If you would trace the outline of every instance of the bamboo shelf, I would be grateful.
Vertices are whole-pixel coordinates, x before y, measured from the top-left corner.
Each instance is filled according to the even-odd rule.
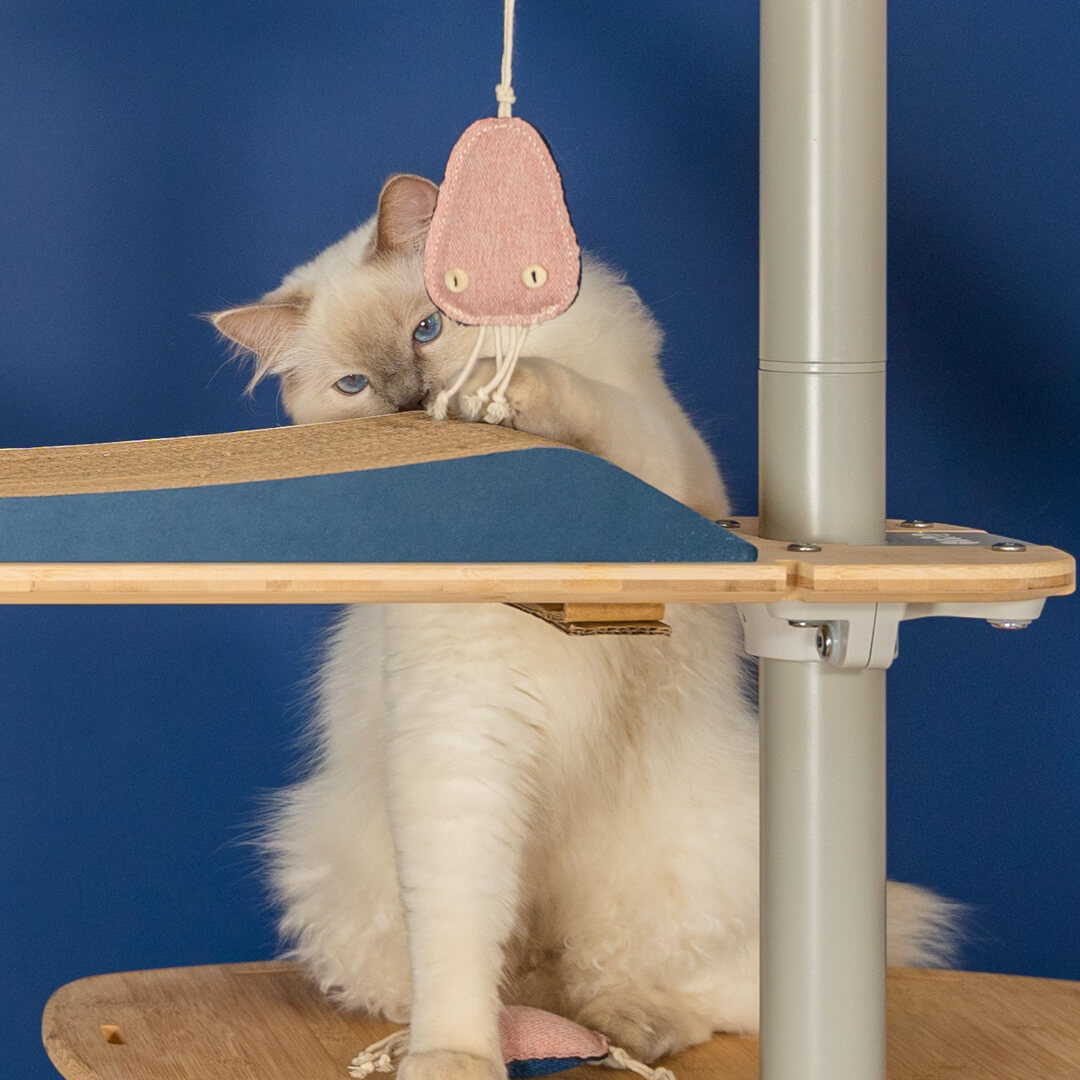
[[[396,1026],[358,1014],[345,1014],[325,1002],[296,969],[283,963],[254,963],[130,972],[83,978],[58,989],[45,1008],[42,1029],[44,1044],[55,1067],[69,1080],[347,1080],[347,1065],[362,1048],[394,1030]],[[888,1080],[1071,1080],[1080,1074],[1080,983],[965,972],[893,969],[888,972]],[[664,1060],[680,1080],[757,1080],[758,1043],[756,1038],[717,1035],[709,1042]],[[620,1073],[587,1067],[571,1074],[584,1080],[609,1080]]]

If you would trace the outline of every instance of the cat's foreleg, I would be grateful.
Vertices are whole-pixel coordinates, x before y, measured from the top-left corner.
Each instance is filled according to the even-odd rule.
[[[520,358],[497,411],[487,419],[591,452],[636,475],[672,497],[713,518],[729,516],[729,506],[725,489],[709,450],[662,385],[648,399],[583,375],[549,359],[528,356]],[[454,383],[458,391],[449,401],[449,413],[430,407],[437,419],[450,415],[469,420],[478,420],[477,393],[488,385],[495,374],[495,360],[484,358],[474,361],[467,377]]]
[[[437,694],[440,715],[434,715],[431,706],[400,721],[389,746],[391,820],[397,854],[398,873],[408,932],[413,990],[410,1054],[399,1072],[403,1080],[498,1080],[505,1076],[498,1035],[499,991],[505,952],[519,906],[519,876],[526,829],[523,775],[528,765],[528,748],[519,723],[495,707],[470,704],[470,695],[449,687]]]

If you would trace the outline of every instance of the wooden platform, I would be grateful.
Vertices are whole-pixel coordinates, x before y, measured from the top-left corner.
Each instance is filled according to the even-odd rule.
[[[1024,552],[1000,552],[979,543],[868,547],[827,545],[818,553],[791,553],[784,542],[757,539],[754,519],[742,519],[738,534],[758,548],[757,562],[467,562],[120,562],[0,562],[0,603],[330,603],[353,602],[503,602],[545,604],[659,604],[680,602],[863,601],[963,602],[1023,600],[1069,593],[1074,588],[1075,564],[1069,555],[1051,547],[1029,544]],[[434,423],[420,412],[358,420],[215,435],[80,446],[0,450],[0,498],[198,487],[376,469],[486,456],[555,445],[531,435],[481,424]],[[939,524],[933,532],[978,535],[978,531]],[[896,521],[891,523],[892,538],[909,539]]]
[[[69,1080],[348,1080],[347,1065],[362,1048],[395,1029],[394,1025],[336,1011],[288,964],[257,963],[133,972],[80,979],[58,990],[44,1009],[43,1042],[56,1068]],[[888,976],[888,1077],[893,1080],[1072,1080],[1080,1075],[1080,983],[974,973],[890,969]],[[678,1080],[757,1080],[757,1039],[717,1035],[711,1042],[666,1059]],[[611,1080],[618,1072],[589,1067],[567,1074],[586,1080]]]

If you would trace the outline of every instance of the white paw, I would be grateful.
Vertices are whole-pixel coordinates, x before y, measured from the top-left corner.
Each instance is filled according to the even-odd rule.
[[[397,1074],[398,1080],[506,1080],[506,1069],[502,1063],[464,1053],[448,1051],[429,1051],[407,1055],[398,1066]]]
[[[628,1051],[631,1056],[643,1062],[653,1062],[658,1058],[706,1040],[718,1026],[705,1016],[695,1010],[690,999],[656,992],[628,990],[622,993],[608,993],[599,995],[579,1010],[573,1018],[585,1027],[602,1032],[616,1045]]]

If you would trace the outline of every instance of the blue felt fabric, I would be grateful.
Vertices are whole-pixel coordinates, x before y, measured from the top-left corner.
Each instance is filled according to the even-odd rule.
[[[534,1077],[545,1076],[575,1068],[582,1065],[593,1064],[603,1061],[604,1057],[592,1058],[543,1058],[506,1062],[508,1077],[512,1080],[527,1080]]]
[[[179,489],[0,499],[0,562],[754,562],[757,550],[743,540],[625,472],[590,454],[562,448],[537,448],[485,456],[330,475]]]

